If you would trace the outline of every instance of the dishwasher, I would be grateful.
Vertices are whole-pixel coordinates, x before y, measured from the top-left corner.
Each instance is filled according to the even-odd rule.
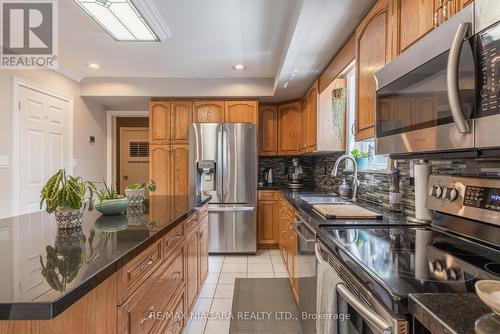
[[[305,218],[299,216],[292,226],[297,234],[297,255],[295,258],[295,274],[297,278],[298,286],[299,303],[298,306],[301,319],[302,332],[305,334],[312,334],[316,333],[316,292],[317,288],[316,283],[316,262],[315,251],[316,235],[315,231],[309,224]]]

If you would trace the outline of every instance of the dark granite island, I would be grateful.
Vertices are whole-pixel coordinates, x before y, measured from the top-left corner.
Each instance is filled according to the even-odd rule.
[[[171,261],[174,251],[184,258],[184,243],[187,233],[197,228],[196,224],[206,218],[206,205],[210,197],[156,196],[150,197],[149,208],[129,211],[126,215],[102,216],[96,211],[84,213],[82,229],[58,230],[55,223],[54,215],[38,212],[0,220],[0,333],[21,333],[72,330],[73,315],[65,315],[72,312],[83,321],[95,322],[99,332],[124,332],[116,327],[120,312],[116,310],[129,297],[137,293],[138,287],[163,266],[169,270],[165,262]],[[185,261],[176,261],[180,268],[172,276],[184,286]],[[28,321],[12,321],[8,320],[32,320]]]

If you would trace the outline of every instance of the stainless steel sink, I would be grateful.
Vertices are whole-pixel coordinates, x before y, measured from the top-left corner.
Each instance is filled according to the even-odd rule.
[[[329,195],[322,196],[312,195],[301,195],[300,198],[302,200],[309,204],[313,205],[318,204],[344,204],[349,203],[349,201],[344,199],[337,196]]]

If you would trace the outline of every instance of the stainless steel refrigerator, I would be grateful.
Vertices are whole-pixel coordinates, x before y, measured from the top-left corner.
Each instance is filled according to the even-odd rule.
[[[191,125],[189,136],[189,150],[190,154],[189,169],[189,183],[190,194],[204,194],[212,196],[208,206],[209,216],[209,253],[256,253],[256,221],[257,185],[257,140],[256,125],[245,123],[198,123]]]

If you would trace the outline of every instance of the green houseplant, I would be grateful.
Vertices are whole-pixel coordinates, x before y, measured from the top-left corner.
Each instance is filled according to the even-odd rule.
[[[55,213],[56,222],[59,228],[72,228],[81,226],[82,222],[83,212],[86,205],[85,198],[88,193],[89,198],[89,211],[93,209],[93,196],[95,192],[95,187],[91,181],[85,181],[80,177],[75,177],[67,174],[64,169],[60,169],[50,178],[42,189],[40,197],[40,209],[45,203],[45,210],[49,213]]]
[[[363,170],[368,168],[368,160],[369,154],[366,152],[361,152],[360,150],[356,149],[355,149],[351,151],[351,155],[353,156],[356,161],[358,168],[359,169]]]
[[[125,193],[129,201],[129,206],[135,207],[138,206],[142,206],[145,197],[144,192],[144,188],[150,192],[154,192],[157,187],[153,180],[152,182],[144,183],[140,184],[140,183],[131,184],[125,189]]]
[[[128,206],[128,200],[125,196],[118,194],[118,192],[111,187],[109,187],[106,183],[103,179],[104,188],[97,191],[98,198],[96,201],[95,207],[98,211],[104,215],[116,215],[120,214],[125,211]]]

